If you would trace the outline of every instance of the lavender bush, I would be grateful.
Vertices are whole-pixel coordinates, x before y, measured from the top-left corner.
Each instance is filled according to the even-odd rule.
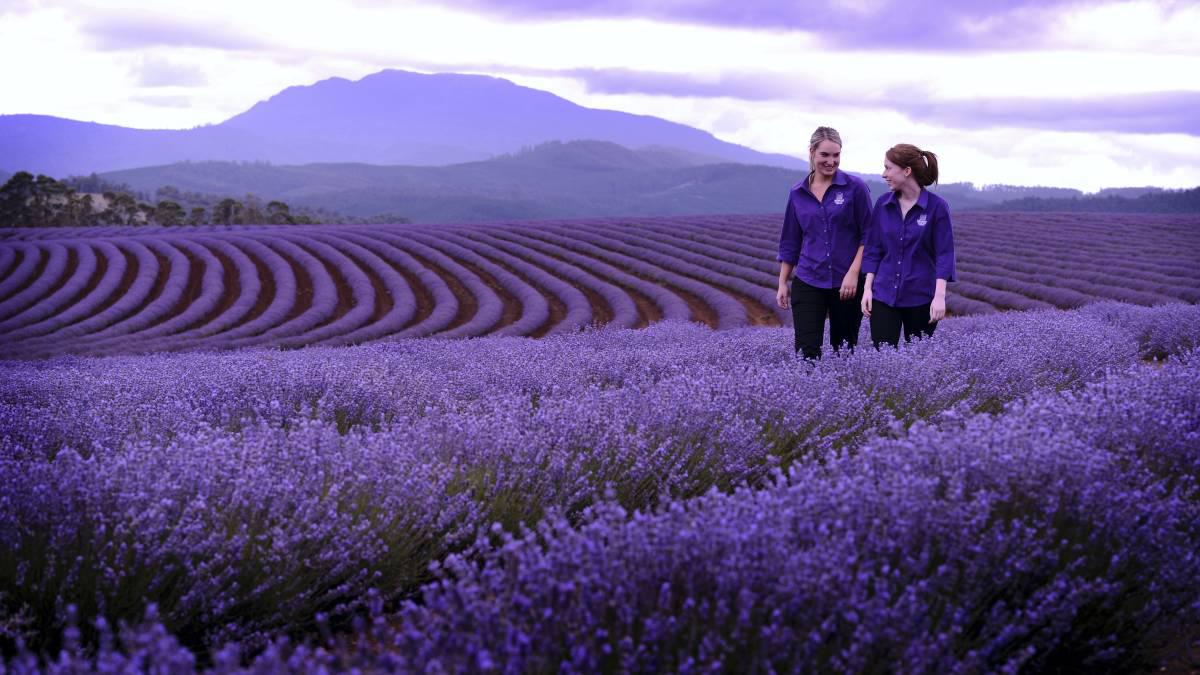
[[[257,656],[232,643],[210,652],[213,672],[251,672],[370,670],[445,672],[800,670],[939,672],[1042,672],[1080,668],[1127,671],[1156,666],[1154,647],[1165,634],[1200,618],[1200,550],[1200,353],[1191,351],[1159,368],[1136,364],[1070,392],[1040,391],[994,415],[952,411],[893,438],[879,438],[821,463],[797,463],[761,487],[743,486],[638,511],[604,499],[573,520],[559,508],[515,537],[498,525],[483,529],[475,545],[433,566],[438,579],[394,614],[386,612],[382,596],[367,590],[361,598],[374,619],[346,633],[330,633],[324,613],[316,615],[310,638],[298,642],[277,636]],[[140,623],[113,634],[106,619],[94,625],[100,650],[80,648],[78,629],[68,628],[64,649],[47,664],[68,670],[116,667],[193,669],[197,659],[176,639],[157,604]],[[27,653],[9,663],[14,672],[36,672],[42,665]],[[82,625],[78,608],[63,609],[66,625]],[[1137,421],[1136,429],[1101,422]]]
[[[558,515],[495,548],[482,541],[483,563],[452,555],[440,568],[444,577],[381,632],[390,658],[416,670],[597,671],[812,670],[816,671],[1003,672],[1144,667],[1157,637],[1200,616],[1200,550],[1200,354],[1193,352],[1159,372],[1137,367],[1071,396],[1042,394],[997,416],[975,416],[916,426],[903,438],[876,441],[824,465],[799,464],[769,489],[717,493],[638,514],[614,505],[598,506],[579,529]],[[1111,415],[1142,420],[1136,436],[1095,424]]]
[[[1186,596],[1170,575],[1194,572],[1179,549],[1159,560],[1176,529],[1186,533],[1196,503],[1194,355],[1158,368],[1143,359],[1191,352],[1200,336],[1200,307],[1139,308],[1107,305],[1075,311],[1011,314],[949,321],[932,340],[809,364],[794,358],[787,329],[712,330],[670,322],[641,331],[598,330],[543,339],[428,340],[345,348],[0,362],[0,484],[11,486],[0,499],[0,626],[35,650],[52,648],[74,616],[88,646],[99,640],[98,617],[111,626],[140,620],[153,604],[156,624],[201,656],[231,639],[299,659],[277,636],[309,639],[322,615],[338,625],[376,598],[388,608],[418,592],[432,563],[501,565],[486,548],[468,548],[474,534],[544,528],[581,533],[626,527],[623,513],[698,514],[733,533],[753,527],[733,515],[807,494],[829,500],[816,515],[862,503],[863,513],[838,514],[856,538],[835,552],[881,557],[928,544],[959,568],[963,607],[978,607],[973,574],[999,579],[1006,558],[1060,575],[1047,556],[1067,556],[1048,535],[1054,504],[1096,514],[1079,531],[1127,536],[1149,559],[1114,539],[1084,544],[1090,571],[1102,549],[1132,563],[1089,573],[1078,603],[1115,601],[1126,575],[1149,604],[1136,611],[1119,602],[1104,611],[1146,629],[1132,637],[1066,616],[1068,605],[1051,604],[1057,628],[1018,628],[1017,644],[1034,644],[1034,656],[970,640],[1003,640],[983,631],[944,639],[970,648],[935,648],[936,662],[916,653],[911,664],[1037,663],[1053,640],[1103,639],[1089,655],[1102,663],[1133,657],[1166,621],[1159,605]],[[943,473],[948,485],[977,481],[942,510],[902,512],[901,548],[871,548],[893,528],[891,498],[914,507]],[[387,657],[457,663],[456,639],[431,633]],[[811,663],[874,663],[871,649],[868,654],[779,652]],[[887,644],[919,646],[939,636],[907,623]],[[952,539],[971,526],[999,537],[994,549]],[[1129,532],[1127,518],[1140,512],[1144,522],[1172,524],[1165,535]],[[917,616],[937,604],[920,594],[904,614],[888,605],[884,617]],[[1024,487],[1004,494],[985,476],[1004,463],[1006,451],[1012,464],[993,478]],[[802,583],[841,579],[807,561]],[[849,628],[804,614],[821,637]],[[1024,508],[1023,494],[1032,509],[994,525],[995,508]],[[634,602],[625,611],[632,627],[654,612]],[[646,596],[646,580],[631,572],[627,598]],[[911,446],[922,450],[900,465],[876,464]],[[791,520],[790,528],[820,528],[828,519],[811,516]],[[980,624],[989,630],[1017,620],[1002,612]],[[702,649],[693,639],[664,628],[686,651]],[[791,530],[768,518],[760,528],[786,538]],[[767,568],[747,564],[747,578],[766,582]],[[781,562],[801,553],[786,547],[763,560]],[[1142,567],[1165,581],[1142,589]],[[1123,420],[1124,427],[1100,434],[1106,419]],[[844,484],[857,501],[833,502]],[[444,624],[430,601],[430,631]],[[1125,484],[1144,504],[1111,491]],[[725,638],[732,645],[750,637],[736,631]],[[519,546],[533,556],[536,536]],[[478,616],[513,609],[500,603]]]

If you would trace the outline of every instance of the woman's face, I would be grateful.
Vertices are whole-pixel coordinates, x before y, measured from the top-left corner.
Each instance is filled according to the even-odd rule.
[[[892,162],[885,156],[884,167],[882,177],[890,190],[894,191],[899,189],[911,176],[911,169],[903,168]]]
[[[813,151],[810,158],[813,170],[827,178],[833,178],[840,164],[841,145],[827,139],[821,141]]]

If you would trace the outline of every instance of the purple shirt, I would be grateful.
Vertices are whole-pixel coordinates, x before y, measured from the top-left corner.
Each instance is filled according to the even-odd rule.
[[[838,288],[849,269],[865,236],[871,213],[870,191],[862,180],[838,169],[822,200],[818,201],[810,189],[807,178],[794,186],[790,192],[780,239],[777,260],[795,266],[794,275],[803,282],[819,288]]]
[[[944,199],[922,188],[917,201],[910,209],[906,217],[902,216],[898,196],[890,191],[879,198],[874,208],[865,246],[862,267],[863,273],[875,273],[872,291],[874,299],[894,307],[914,307],[930,303],[934,296],[937,278],[951,282],[956,280],[953,238],[949,208]]]

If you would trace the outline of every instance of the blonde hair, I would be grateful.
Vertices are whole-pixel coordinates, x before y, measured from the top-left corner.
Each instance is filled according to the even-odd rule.
[[[843,145],[841,136],[838,131],[831,127],[819,126],[813,133],[810,138],[809,150],[810,178],[815,172],[815,151],[818,145],[823,141],[828,140],[834,142],[840,147]]]

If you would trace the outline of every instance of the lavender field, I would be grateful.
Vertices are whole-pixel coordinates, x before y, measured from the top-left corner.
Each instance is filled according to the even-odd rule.
[[[0,231],[0,354],[10,358],[37,358],[62,354],[112,355],[169,351],[354,344],[414,337],[543,336],[594,326],[637,329],[662,320],[696,321],[717,329],[790,324],[790,315],[774,306],[779,217],[768,215],[512,222],[483,225],[322,226],[171,228],[31,228]],[[951,285],[947,305],[951,315],[985,314],[1001,310],[1072,308],[1110,299],[1143,305],[1200,302],[1200,271],[1193,258],[1200,245],[1200,223],[1195,216],[986,213],[967,212],[955,218],[960,282]]]
[[[0,241],[0,672],[374,672],[1135,672],[1200,666],[1200,311],[1196,218],[969,214],[957,220],[960,276],[950,318],[929,341],[805,362],[794,356],[788,317],[773,308],[775,221],[766,217],[570,221],[451,227],[7,230]]]
[[[1153,308],[1102,302],[1071,311],[1017,312],[952,319],[931,340],[809,364],[793,357],[789,328],[710,328],[669,320],[642,330],[591,330],[541,339],[413,340],[363,346],[0,361],[0,622],[9,672],[76,669],[243,672],[332,672],[350,668],[412,672],[779,671],[1028,672],[1151,669],[1189,643],[1200,611],[1200,306],[1177,303]]]

